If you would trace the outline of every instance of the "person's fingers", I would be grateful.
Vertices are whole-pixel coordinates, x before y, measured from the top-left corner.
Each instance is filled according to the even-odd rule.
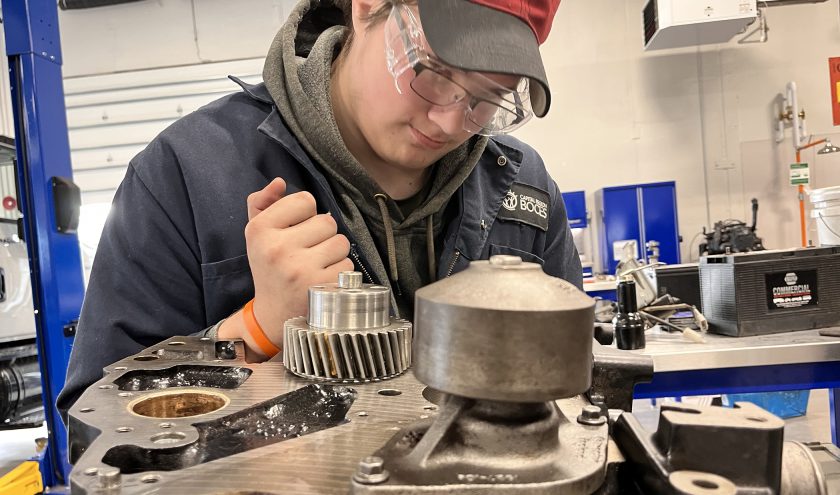
[[[325,268],[333,265],[341,261],[349,255],[350,247],[349,240],[343,235],[337,234],[313,247],[307,250],[308,252],[307,256],[311,256],[313,262],[318,266]]]
[[[284,180],[278,177],[273,180],[264,188],[249,195],[247,199],[248,213],[248,219],[251,220],[258,214],[273,204],[284,196],[286,191],[286,184]]]
[[[303,191],[287,195],[269,206],[255,217],[250,223],[256,223],[259,227],[283,229],[296,225],[305,221],[317,214],[317,206],[316,201],[313,195],[306,191]]]
[[[337,225],[335,220],[330,214],[318,214],[298,224],[282,230],[282,237],[288,242],[296,246],[307,248],[315,246],[337,234]]]

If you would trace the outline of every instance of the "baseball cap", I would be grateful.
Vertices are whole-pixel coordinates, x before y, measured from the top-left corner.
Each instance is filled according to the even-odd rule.
[[[550,107],[551,94],[538,46],[547,39],[560,0],[418,0],[419,16],[427,41],[437,57],[446,63],[463,70],[517,75],[527,77],[531,80],[530,89],[531,104],[536,116],[543,117]]]

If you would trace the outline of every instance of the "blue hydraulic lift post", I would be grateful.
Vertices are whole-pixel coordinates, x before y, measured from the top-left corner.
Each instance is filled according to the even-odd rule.
[[[15,125],[20,203],[24,222],[24,237],[29,253],[40,365],[47,423],[49,430],[49,444],[41,466],[45,486],[61,485],[70,480],[66,431],[55,407],[57,396],[63,386],[75,327],[80,311],[84,290],[80,248],[75,233],[60,233],[57,228],[53,191],[53,177],[72,178],[61,67],[62,61],[56,0],[7,0],[2,2],[3,25],[9,62]]]

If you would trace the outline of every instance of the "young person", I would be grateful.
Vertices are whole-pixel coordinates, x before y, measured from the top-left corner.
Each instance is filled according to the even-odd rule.
[[[117,194],[98,249],[59,406],[65,412],[86,386],[100,378],[103,367],[171,336],[202,333],[221,338],[242,338],[253,359],[266,359],[281,350],[283,321],[306,312],[308,286],[335,281],[340,270],[361,270],[367,282],[391,287],[393,314],[412,319],[415,290],[495,254],[511,254],[541,264],[546,272],[581,286],[581,270],[560,193],[535,150],[506,134],[549,111],[550,93],[538,47],[547,37],[560,0],[301,0],[277,35],[267,55],[262,84],[252,86],[238,81],[242,91],[221,99],[177,121],[133,159]]]

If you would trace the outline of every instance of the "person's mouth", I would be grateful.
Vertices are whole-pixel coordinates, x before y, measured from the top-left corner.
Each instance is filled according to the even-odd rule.
[[[447,144],[447,140],[440,140],[439,138],[435,138],[431,137],[412,126],[409,126],[412,134],[417,142],[424,147],[434,150],[438,150]]]

